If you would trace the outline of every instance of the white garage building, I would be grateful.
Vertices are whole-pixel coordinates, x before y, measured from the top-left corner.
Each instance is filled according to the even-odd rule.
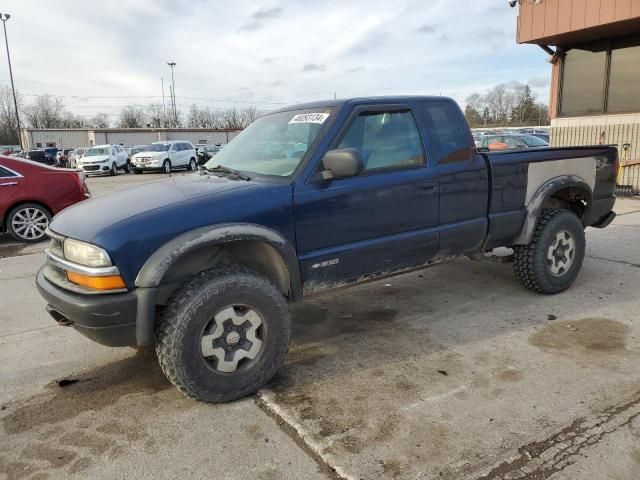
[[[104,144],[119,144],[125,146],[144,145],[159,141],[180,140],[190,141],[194,144],[226,144],[242,130],[236,129],[157,129],[151,128],[129,129],[22,129],[23,148],[33,148],[56,147],[60,149],[82,147],[88,147]]]

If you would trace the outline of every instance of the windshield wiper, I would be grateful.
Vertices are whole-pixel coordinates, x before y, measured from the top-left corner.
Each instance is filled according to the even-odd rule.
[[[212,172],[219,172],[224,173],[228,175],[234,176],[242,180],[248,181],[252,179],[250,177],[237,170],[226,167],[222,165],[219,165],[211,168],[206,168],[207,171]]]

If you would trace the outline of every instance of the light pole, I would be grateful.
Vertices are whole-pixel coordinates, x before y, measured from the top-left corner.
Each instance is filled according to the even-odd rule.
[[[16,93],[13,79],[11,62],[8,43],[6,27],[6,21],[9,20],[10,16],[9,14],[4,14],[0,13],[0,19],[3,23],[5,40],[9,70],[12,90],[13,96],[16,119],[18,134],[19,143],[21,149],[23,148],[19,116]]]
[[[176,67],[176,62],[168,62],[168,67],[169,65],[171,69],[172,85],[172,89],[173,109],[173,113],[175,126],[177,127],[178,122],[177,115],[176,99],[175,92],[174,70],[175,65]]]

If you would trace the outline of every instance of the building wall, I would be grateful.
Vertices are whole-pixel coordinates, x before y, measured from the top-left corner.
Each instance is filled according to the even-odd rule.
[[[640,194],[640,113],[633,114],[607,115],[598,116],[558,118],[552,120],[550,133],[552,146],[563,146],[613,144],[618,147],[622,167],[617,182],[619,195]],[[625,150],[624,145],[629,145]]]
[[[26,142],[25,148],[36,148],[39,142],[43,148],[49,143],[53,143],[56,147],[61,148],[86,147],[90,146],[86,130],[34,130],[28,129],[23,137]]]
[[[628,114],[596,116],[561,118],[554,119],[551,123],[551,145],[556,146],[614,144],[618,146],[622,162],[634,162],[640,159],[640,113]],[[629,145],[628,149],[623,148],[625,144]]]
[[[539,4],[534,4],[528,1],[522,1],[519,8],[517,42],[522,43],[538,41],[544,39],[551,39],[560,35],[598,27],[617,22],[623,22],[640,18],[640,0],[542,0]]]

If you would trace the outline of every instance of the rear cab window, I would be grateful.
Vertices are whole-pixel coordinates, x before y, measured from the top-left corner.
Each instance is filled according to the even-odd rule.
[[[444,100],[431,100],[420,103],[420,114],[426,126],[426,136],[431,149],[439,165],[471,161],[473,157],[473,149],[466,121],[459,108],[452,102]]]

